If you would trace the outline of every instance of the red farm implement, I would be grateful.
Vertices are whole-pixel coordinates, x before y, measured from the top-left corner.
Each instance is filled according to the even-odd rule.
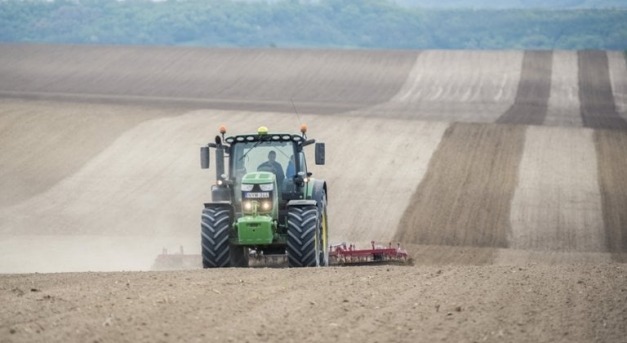
[[[329,255],[331,263],[340,265],[347,264],[354,264],[378,262],[408,262],[409,259],[407,251],[401,248],[399,242],[396,248],[392,247],[392,242],[387,247],[375,244],[375,241],[371,241],[371,249],[357,249],[354,244],[347,245],[344,243],[332,246],[331,251]]]

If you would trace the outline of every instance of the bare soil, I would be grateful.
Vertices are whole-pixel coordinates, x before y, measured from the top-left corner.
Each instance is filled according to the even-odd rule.
[[[389,118],[435,121],[494,122],[514,104],[521,75],[521,67],[524,53],[517,51],[487,52],[483,51],[423,51],[417,57],[414,65],[401,88],[390,100],[375,106],[354,110],[349,114],[361,116],[383,116]]]
[[[511,206],[511,229],[509,240],[511,248],[530,250],[552,251],[607,252],[601,197],[598,179],[597,155],[595,147],[593,130],[552,127],[542,127],[535,126],[527,128],[522,158],[519,168],[519,180]]]
[[[0,93],[5,96],[113,103],[136,103],[172,107],[228,109],[235,110],[294,112],[293,102],[301,112],[330,113],[352,110],[386,101],[396,93],[404,81],[417,56],[417,52],[383,51],[364,53],[357,51],[262,49],[210,49],[188,48],[49,45],[26,45],[0,44]]]
[[[582,118],[580,112],[580,106],[578,84],[578,61],[577,52],[569,51],[554,51],[551,72],[551,86],[546,118],[543,125],[552,125],[564,127],[582,127]]]
[[[553,55],[553,51],[526,51],[523,58],[521,77],[514,104],[496,121],[497,123],[512,124],[543,125],[546,117],[550,95],[551,85]]]
[[[624,342],[627,334],[627,182],[625,114],[625,62],[615,53],[596,52],[440,51],[406,52],[208,49],[188,48],[27,45],[0,44],[0,229],[0,342],[67,341],[355,341]],[[199,169],[198,147],[212,140],[219,125],[226,124],[230,134],[254,131],[262,124],[275,131],[295,131],[303,121],[309,124],[309,136],[327,143],[327,166],[309,166],[314,176],[328,180],[331,242],[401,241],[413,258],[413,264],[301,269],[254,268],[213,270],[147,271],[161,249],[199,253],[199,209],[208,198],[215,175]],[[504,123],[494,123],[508,112],[517,114]],[[292,98],[300,114],[293,114]]]
[[[627,253],[627,212],[624,207],[627,203],[627,162],[624,157],[627,152],[627,134],[622,131],[613,131],[597,130],[594,137],[598,160],[598,169],[600,192],[603,205],[603,215],[605,226],[606,243],[609,251],[615,253],[612,257],[623,262],[627,262],[625,259],[625,253]]]
[[[610,78],[608,59],[606,52],[602,51],[578,51],[579,89],[579,95],[581,103],[581,113],[584,126],[593,128],[612,129],[618,129],[623,130],[627,129],[627,121],[618,114],[612,90],[612,84]]]
[[[6,342],[37,341],[190,341],[194,342],[263,341],[318,342],[339,340],[421,342],[438,340],[464,342],[498,342],[507,341],[536,342],[620,342],[624,340],[626,312],[625,265],[610,264],[588,265],[560,266],[537,265],[525,266],[441,266],[400,267],[396,266],[313,269],[302,270],[266,269],[125,273],[92,273],[0,276],[0,299],[4,305],[0,311],[0,337]]]
[[[437,150],[432,157],[427,173],[412,197],[400,223],[396,237],[399,241],[418,244],[453,245],[488,247],[508,247],[507,234],[509,227],[510,204],[518,179],[518,167],[523,150],[526,126],[518,126],[466,124],[456,123],[449,126]]]
[[[146,120],[175,115],[176,111],[134,106],[126,107],[117,105],[75,104],[1,99],[0,104],[0,142],[3,152],[0,156],[0,207],[18,203],[44,191],[78,171],[85,163],[101,152],[122,134],[136,125]]]
[[[608,61],[608,65],[610,72],[610,76],[613,95],[617,110],[624,119],[627,115],[627,55],[623,52],[616,51],[612,52],[607,52]]]
[[[37,235],[61,234],[100,235],[154,235],[198,237],[199,208],[208,200],[210,186],[215,178],[213,173],[200,170],[198,162],[198,147],[212,140],[220,124],[225,124],[231,134],[255,131],[261,124],[281,132],[294,132],[301,124],[295,115],[207,110],[198,110],[175,116],[163,116],[129,127],[102,151],[96,151],[80,169],[62,175],[63,179],[53,184],[44,191],[0,209],[0,216],[5,218],[0,230],[6,234]],[[329,188],[330,222],[336,228],[329,237],[334,241],[387,240],[391,238],[405,207],[396,204],[405,204],[422,178],[432,154],[448,125],[443,123],[395,120],[350,118],[340,121],[330,117],[301,114],[300,119],[309,123],[310,135],[338,149],[329,149],[329,161],[343,161],[325,166],[309,166],[315,177],[323,178],[335,187]],[[71,136],[62,131],[64,139],[56,148],[63,152],[92,139],[90,130],[74,130]],[[68,109],[68,104],[47,103],[51,117]],[[7,151],[7,160],[18,159],[27,152],[27,146]],[[33,158],[27,164],[15,167],[35,172],[40,169],[40,160]],[[351,139],[360,152],[346,146],[346,139]],[[348,222],[342,214],[347,212],[356,214]],[[364,161],[379,160],[378,164],[367,166]],[[109,119],[127,116],[124,110]],[[16,173],[13,179],[21,181],[22,176]],[[12,108],[7,101],[5,108]]]

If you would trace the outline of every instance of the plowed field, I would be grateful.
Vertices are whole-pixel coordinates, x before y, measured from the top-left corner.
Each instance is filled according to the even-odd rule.
[[[0,284],[0,342],[65,341],[218,341],[359,341],[624,342],[627,332],[627,69],[622,53],[598,51],[419,51],[362,51],[29,45],[0,45]],[[209,199],[213,173],[199,169],[198,147],[211,141],[222,123],[233,134],[254,131],[263,124],[273,131],[296,131],[303,121],[309,125],[308,136],[327,143],[327,166],[309,166],[314,176],[328,180],[330,240],[334,243],[402,242],[413,258],[413,264],[301,269],[261,268],[202,270],[199,263],[187,270],[149,271],[161,248],[200,253],[200,208]]]

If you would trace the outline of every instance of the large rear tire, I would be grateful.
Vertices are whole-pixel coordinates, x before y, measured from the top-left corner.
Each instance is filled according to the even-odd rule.
[[[288,231],[287,247],[288,267],[312,267],[320,265],[320,253],[321,249],[320,236],[320,214],[317,206],[311,205],[309,206],[294,206],[289,208],[287,217]]]
[[[215,268],[228,267],[230,264],[230,254],[229,229],[231,225],[231,221],[230,209],[227,207],[217,206],[203,209],[201,221],[201,244],[203,268]]]

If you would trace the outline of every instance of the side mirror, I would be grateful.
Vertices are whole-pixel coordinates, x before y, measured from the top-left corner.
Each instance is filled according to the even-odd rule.
[[[315,161],[316,165],[324,165],[325,163],[325,143],[316,143],[315,146]]]
[[[209,169],[210,163],[210,156],[209,147],[204,146],[206,147],[201,147],[200,153],[201,161],[201,168],[204,169]]]

